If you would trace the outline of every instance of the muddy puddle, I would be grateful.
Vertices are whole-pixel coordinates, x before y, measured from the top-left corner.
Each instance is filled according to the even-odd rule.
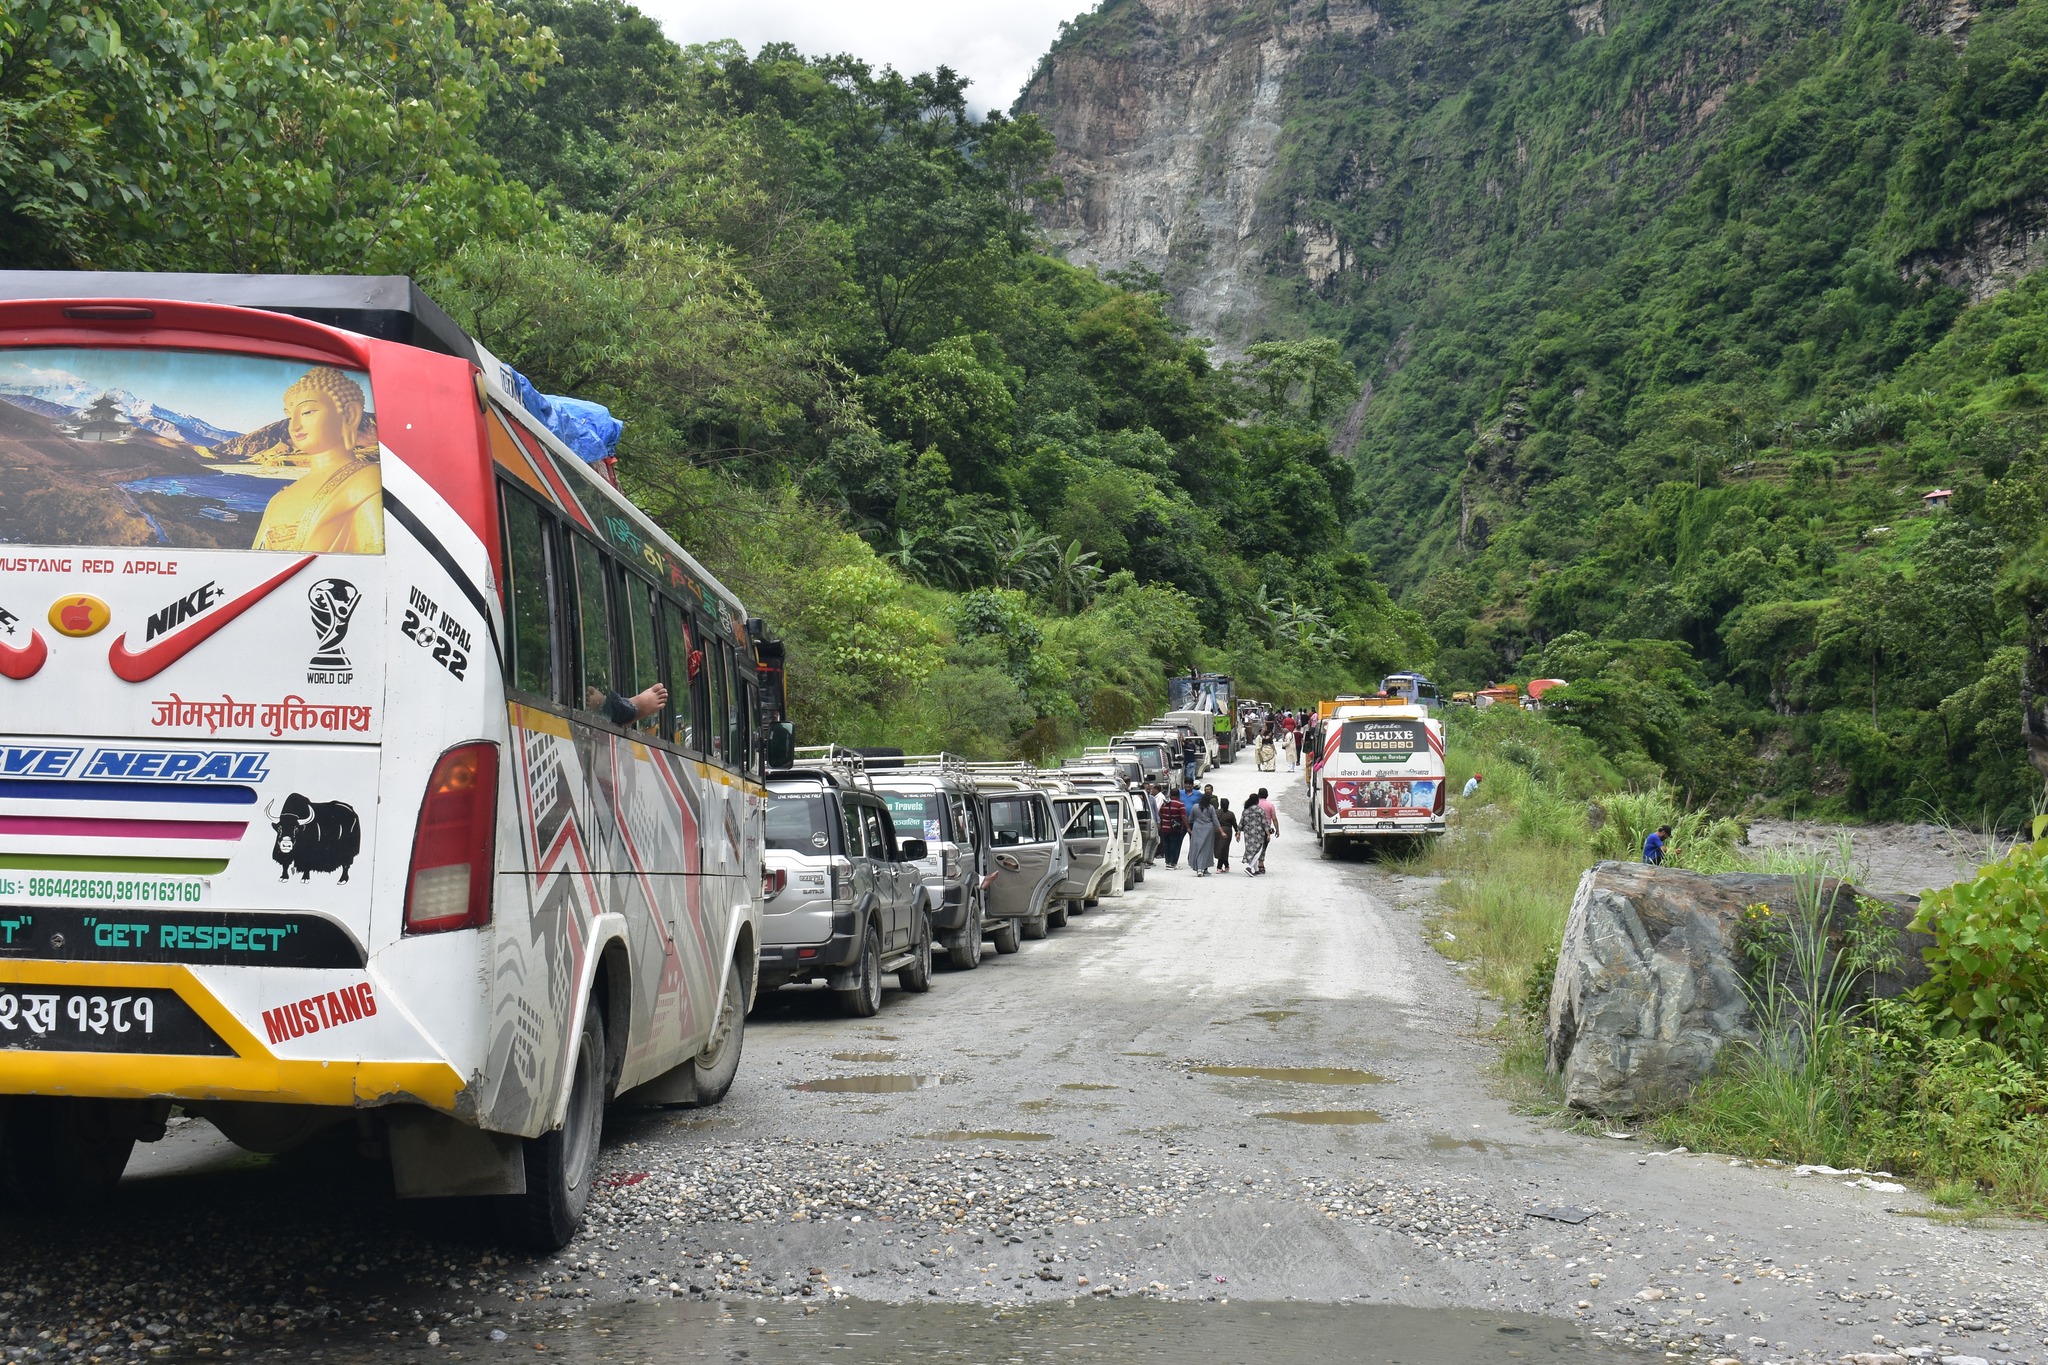
[[[1288,1362],[1292,1365],[1491,1365],[1643,1360],[1647,1354],[1601,1342],[1573,1322],[1490,1310],[1263,1302],[1207,1303],[1119,1300],[1023,1306],[852,1302],[814,1310],[779,1303],[682,1301],[617,1306],[589,1311],[552,1331],[519,1327],[493,1343],[483,1325],[444,1330],[430,1357],[438,1361],[537,1359],[593,1365],[666,1365],[670,1362],[845,1362],[849,1365],[890,1365],[895,1362],[1032,1365],[1077,1361],[1186,1365],[1190,1362]],[[323,1342],[329,1363],[425,1359],[417,1336],[392,1342]]]
[[[1053,1135],[1049,1133],[999,1130],[983,1131],[950,1130],[915,1135],[921,1139],[955,1142],[975,1142],[992,1141],[1015,1142],[1047,1142],[1052,1140]]]
[[[1376,1074],[1348,1068],[1318,1067],[1197,1066],[1192,1068],[1195,1073],[1222,1077],[1261,1079],[1311,1085],[1344,1086],[1386,1083],[1386,1078]]]
[[[891,1052],[874,1052],[845,1051],[832,1053],[831,1058],[836,1061],[850,1063],[883,1064],[892,1063],[898,1060],[898,1054]]]
[[[1062,1090],[1075,1091],[1113,1091],[1122,1088],[1114,1085],[1090,1083],[1063,1083],[1058,1088]]]
[[[1434,1151],[1451,1151],[1464,1149],[1480,1152],[1496,1149],[1500,1144],[1492,1144],[1480,1139],[1460,1138],[1442,1135],[1437,1135],[1427,1138],[1427,1147]]]
[[[1258,1118],[1303,1124],[1333,1126],[1346,1126],[1381,1123],[1385,1120],[1377,1110],[1335,1110],[1329,1111],[1265,1112],[1257,1114]]]
[[[1295,1017],[1301,1011],[1288,1009],[1270,1009],[1253,1011],[1246,1017],[1261,1020],[1269,1024],[1276,1025],[1288,1018]]]
[[[798,1083],[792,1087],[803,1092],[869,1094],[902,1093],[948,1083],[950,1078],[940,1075],[896,1074],[872,1074],[821,1078]]]

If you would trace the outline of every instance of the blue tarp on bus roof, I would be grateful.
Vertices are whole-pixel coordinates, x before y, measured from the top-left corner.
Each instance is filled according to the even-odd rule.
[[[623,424],[602,405],[570,397],[541,394],[519,371],[511,370],[511,375],[522,404],[585,463],[596,464],[613,457]]]

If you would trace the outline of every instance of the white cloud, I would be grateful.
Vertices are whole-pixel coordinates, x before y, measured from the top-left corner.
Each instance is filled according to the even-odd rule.
[[[988,108],[1008,109],[1057,35],[1060,23],[1092,8],[1091,0],[1007,0],[1002,4],[961,3],[957,0],[639,0],[639,7],[660,21],[670,37],[685,44],[734,38],[752,54],[767,42],[788,41],[808,55],[852,53],[878,69],[887,64],[908,75],[945,65],[971,79],[968,102],[977,115]]]

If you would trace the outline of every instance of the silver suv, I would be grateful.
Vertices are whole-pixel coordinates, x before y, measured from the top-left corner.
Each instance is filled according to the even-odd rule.
[[[762,943],[759,952],[760,995],[785,984],[824,979],[849,1015],[872,1017],[882,1005],[882,975],[894,971],[902,988],[917,994],[929,990],[932,971],[931,903],[918,862],[929,853],[922,837],[899,839],[888,807],[850,769],[821,767],[779,771],[769,774]]]
[[[1049,796],[1031,780],[1036,770],[1021,764],[974,764],[969,767],[986,812],[992,865],[985,910],[998,952],[1014,952],[1020,938],[1043,939],[1053,921],[1056,888],[1069,872],[1070,854],[1057,825]],[[1059,923],[1065,923],[1064,902],[1057,909]]]
[[[868,759],[867,776],[875,794],[888,806],[900,832],[922,835],[928,852],[919,864],[932,910],[933,929],[955,970],[972,970],[979,965],[987,922],[986,897],[991,858],[984,810],[963,760],[946,754]]]

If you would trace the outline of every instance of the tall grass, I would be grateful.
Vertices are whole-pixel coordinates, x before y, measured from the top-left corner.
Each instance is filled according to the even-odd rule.
[[[1670,863],[1700,871],[1723,871],[1738,863],[1739,825],[1682,808],[1668,787],[1625,790],[1620,777],[1581,735],[1526,713],[1497,708],[1454,719],[1449,729],[1448,768],[1455,791],[1472,772],[1485,774],[1479,793],[1456,800],[1453,833],[1421,857],[1421,869],[1443,876],[1440,951],[1472,966],[1472,979],[1505,1002],[1532,1002],[1545,997],[1569,909],[1582,874],[1595,860],[1639,858],[1645,836],[1662,824],[1673,826]]]
[[[1683,807],[1668,788],[1627,786],[1580,736],[1535,717],[1496,708],[1450,725],[1448,767],[1455,792],[1475,770],[1486,774],[1479,793],[1455,799],[1451,835],[1415,857],[1417,870],[1441,875],[1438,947],[1510,1008],[1502,1022],[1505,1067],[1525,1096],[1555,1103],[1555,1092],[1541,1090],[1544,1009],[1569,908],[1583,872],[1597,859],[1637,859],[1648,831],[1671,825],[1669,863],[1700,872],[1743,870],[1790,874],[1799,880],[1790,913],[1746,931],[1752,1010],[1762,1042],[1724,1051],[1719,1071],[1696,1090],[1689,1103],[1650,1122],[1658,1137],[1695,1148],[1898,1173],[1932,1182],[1938,1199],[1971,1211],[1991,1208],[2048,1217],[2048,1078],[1985,1042],[1940,1036],[1926,1010],[1908,1001],[1865,1002],[1856,980],[1897,950],[1869,907],[1832,922],[1821,897],[1829,879],[1857,880],[1848,840],[1829,850],[1745,850],[1739,824]]]

